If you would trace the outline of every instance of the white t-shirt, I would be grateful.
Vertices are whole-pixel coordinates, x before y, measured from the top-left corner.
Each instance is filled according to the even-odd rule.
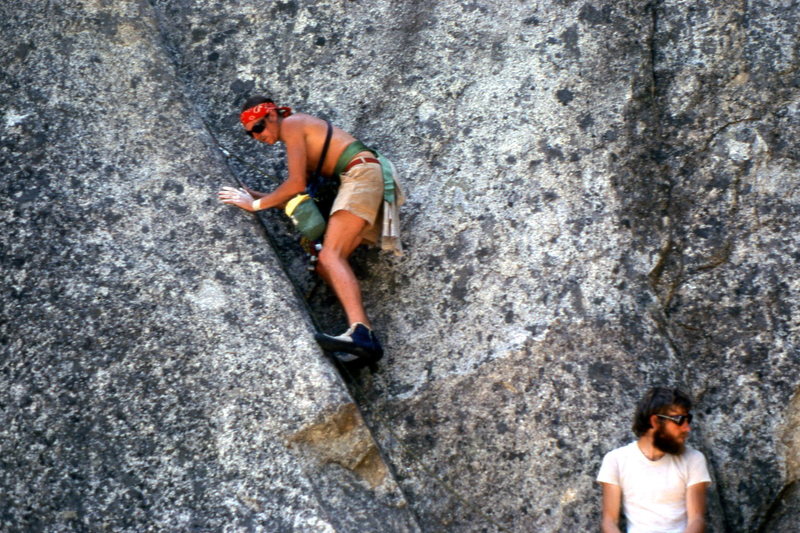
[[[695,484],[711,481],[705,459],[702,453],[688,446],[681,456],[666,454],[657,461],[651,461],[643,454],[635,442],[606,453],[596,481],[620,486],[622,494],[622,509],[628,523],[628,533],[682,533],[687,525],[686,492],[688,487]]]

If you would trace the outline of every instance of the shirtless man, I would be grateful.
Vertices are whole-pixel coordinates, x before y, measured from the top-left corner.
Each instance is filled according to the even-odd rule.
[[[333,352],[345,352],[351,356],[338,356],[342,362],[372,363],[382,358],[382,348],[365,313],[359,284],[348,261],[349,256],[361,242],[377,244],[381,239],[382,216],[387,216],[386,211],[396,212],[396,205],[402,204],[402,194],[397,188],[397,203],[384,205],[384,179],[382,166],[392,165],[385,160],[379,161],[376,155],[343,130],[333,126],[329,147],[321,168],[322,175],[329,178],[340,172],[341,183],[324,233],[324,245],[319,255],[316,270],[333,290],[344,309],[350,328],[339,337],[318,333],[314,337],[324,349]],[[257,96],[247,100],[239,119],[247,133],[256,140],[272,145],[279,141],[285,144],[288,163],[288,178],[269,194],[247,189],[224,187],[217,193],[220,201],[252,212],[269,208],[281,208],[296,195],[306,191],[308,179],[316,170],[327,135],[327,122],[303,113],[293,113],[289,107],[278,107],[268,98]],[[395,247],[399,250],[399,238]]]

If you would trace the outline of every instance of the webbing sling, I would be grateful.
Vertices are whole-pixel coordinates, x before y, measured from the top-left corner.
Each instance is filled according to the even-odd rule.
[[[357,154],[364,151],[369,151],[374,153],[380,162],[382,171],[382,176],[384,184],[384,200],[390,203],[395,203],[395,189],[393,172],[391,163],[377,151],[366,146],[360,141],[357,140],[346,147],[344,151],[337,161],[334,173],[335,176],[339,176],[345,167],[353,158]]]
[[[309,181],[306,188],[306,192],[313,198],[316,198],[320,188],[324,179],[321,173],[322,168],[329,146],[333,129],[331,123],[327,120],[325,120],[327,127],[326,137],[316,170],[314,174]]]

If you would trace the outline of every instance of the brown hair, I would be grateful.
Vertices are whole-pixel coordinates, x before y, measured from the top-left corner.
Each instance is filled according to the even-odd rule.
[[[654,414],[664,414],[670,407],[677,406],[684,407],[688,412],[692,406],[692,402],[689,396],[678,388],[658,387],[652,387],[644,396],[638,404],[634,415],[632,429],[636,436],[640,437],[651,428],[650,417]]]

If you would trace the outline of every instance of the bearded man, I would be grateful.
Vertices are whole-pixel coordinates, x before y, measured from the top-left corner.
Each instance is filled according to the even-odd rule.
[[[692,402],[686,394],[675,388],[655,387],[647,392],[638,405],[634,415],[633,430],[639,440],[605,454],[597,479],[602,487],[602,513],[601,532],[606,533],[619,533],[620,508],[625,516],[628,533],[699,533],[705,531],[706,492],[711,481],[703,454],[685,444],[690,432]]]

